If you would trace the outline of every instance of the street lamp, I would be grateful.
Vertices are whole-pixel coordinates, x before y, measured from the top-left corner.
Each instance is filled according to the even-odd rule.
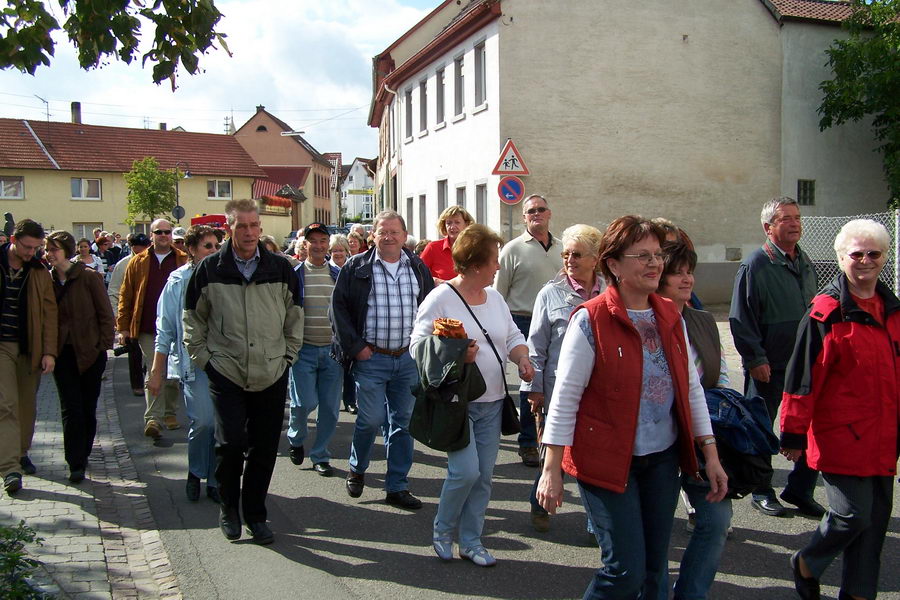
[[[191,175],[188,163],[184,161],[177,161],[175,164],[175,169],[176,179],[175,183],[176,187],[176,204],[172,212],[173,216],[180,225],[180,219],[184,217],[185,213],[184,209],[180,204],[179,181],[182,177],[181,173],[183,173],[183,179],[190,179]],[[179,171],[179,165],[183,165],[185,167],[184,171]]]

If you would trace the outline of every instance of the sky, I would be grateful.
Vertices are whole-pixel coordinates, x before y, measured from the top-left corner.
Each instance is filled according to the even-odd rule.
[[[200,58],[201,75],[179,73],[174,93],[168,81],[158,86],[152,82],[150,65],[142,69],[139,57],[129,65],[112,60],[106,66],[86,72],[79,68],[74,50],[63,33],[57,33],[55,54],[49,67],[40,67],[33,76],[14,70],[0,71],[0,117],[35,119],[55,121],[70,121],[70,102],[82,102],[82,123],[140,128],[157,128],[161,123],[195,132],[225,133],[225,117],[232,117],[237,129],[252,116],[259,104],[303,135],[319,152],[342,152],[345,164],[357,156],[371,158],[377,154],[377,129],[367,125],[372,88],[371,59],[441,3],[437,0],[216,0],[216,5],[224,15],[216,30],[226,34],[232,57],[222,50],[214,50]],[[45,2],[61,24],[65,21],[56,2]],[[152,37],[151,28],[142,37]]]

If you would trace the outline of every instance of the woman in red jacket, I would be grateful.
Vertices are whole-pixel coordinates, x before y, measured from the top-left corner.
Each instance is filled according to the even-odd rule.
[[[437,285],[457,276],[452,256],[452,247],[459,234],[475,221],[473,217],[462,207],[455,205],[447,208],[439,216],[436,227],[443,238],[429,243],[422,252],[420,257],[429,269]]]
[[[819,579],[832,560],[843,552],[843,564],[840,600],[876,598],[881,551],[892,509],[893,477],[897,475],[898,381],[900,374],[900,301],[879,278],[887,259],[891,239],[883,226],[873,221],[860,219],[848,222],[837,235],[834,245],[841,273],[816,296],[800,324],[794,352],[787,367],[785,391],[781,408],[782,454],[795,462],[805,450],[809,466],[822,472],[829,508],[808,544],[790,558],[797,592],[803,599],[819,599]]]
[[[556,379],[543,439],[547,451],[537,497],[544,509],[553,514],[562,502],[562,469],[575,477],[602,552],[603,566],[596,573],[583,598],[589,599],[666,597],[668,593],[668,545],[680,484],[679,469],[698,477],[695,442],[704,454],[710,487],[707,500],[719,502],[727,491],[727,477],[719,462],[704,395],[694,363],[683,320],[673,302],[656,294],[663,265],[662,243],[665,235],[656,225],[638,216],[625,216],[614,221],[605,232],[599,249],[601,270],[610,286],[600,295],[579,306],[572,315],[561,346]]]

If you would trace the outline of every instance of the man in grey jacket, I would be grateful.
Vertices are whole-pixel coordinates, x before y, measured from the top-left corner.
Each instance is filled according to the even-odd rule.
[[[269,544],[275,538],[266,523],[265,501],[275,462],[283,422],[288,369],[297,356],[302,342],[303,319],[298,280],[286,259],[268,251],[259,242],[261,228],[257,204],[251,200],[231,200],[225,206],[227,241],[219,251],[203,260],[195,269],[186,291],[184,319],[184,342],[193,363],[208,374],[216,421],[216,472],[221,498],[220,527],[228,540],[238,539],[241,534],[240,506],[250,535],[257,544]]]

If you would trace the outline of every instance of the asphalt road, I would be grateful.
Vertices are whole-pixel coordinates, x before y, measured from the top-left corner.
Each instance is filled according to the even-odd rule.
[[[376,445],[363,497],[351,500],[343,490],[354,417],[344,412],[331,445],[337,474],[331,479],[316,475],[308,461],[299,468],[291,464],[283,438],[268,501],[269,520],[277,539],[272,546],[258,547],[245,538],[233,543],[225,540],[217,526],[217,506],[205,498],[190,504],[183,493],[187,468],[185,428],[167,433],[157,444],[142,436],[143,399],[132,396],[127,379],[127,362],[123,356],[114,366],[116,399],[124,436],[141,480],[146,483],[149,504],[186,599],[302,598],[433,599],[460,598],[540,599],[580,598],[599,563],[599,550],[586,534],[584,516],[574,481],[568,480],[566,501],[548,534],[539,534],[531,530],[527,497],[536,471],[519,464],[514,438],[503,438],[495,471],[492,501],[488,509],[483,541],[498,560],[496,568],[484,569],[459,559],[446,564],[436,559],[430,546],[431,526],[445,472],[446,457],[417,444],[409,487],[425,504],[419,512],[408,512],[385,505],[381,488],[385,466],[381,443]],[[752,510],[747,499],[735,502],[734,533],[727,544],[710,598],[728,600],[795,599],[787,558],[806,541],[818,522],[798,515],[787,518],[766,517]],[[894,517],[884,546],[879,598],[900,599],[900,520]],[[670,552],[670,572],[674,576],[688,538],[685,514],[680,508],[675,521]],[[822,579],[824,597],[836,598],[840,566],[837,561]],[[781,457],[776,457],[776,488],[783,487],[790,465]],[[820,483],[816,499],[826,502]]]

